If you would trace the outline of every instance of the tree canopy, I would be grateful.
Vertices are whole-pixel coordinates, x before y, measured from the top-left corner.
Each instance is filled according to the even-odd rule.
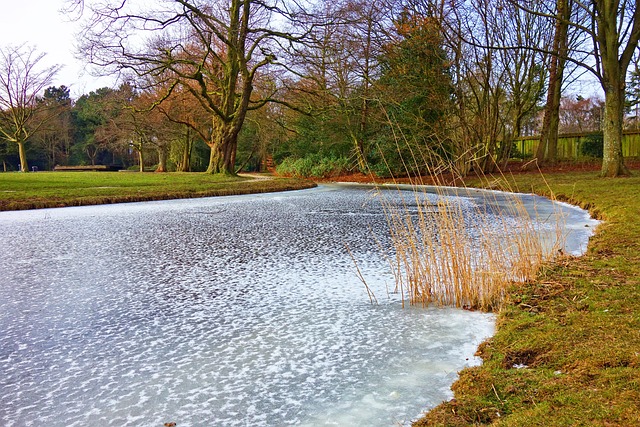
[[[604,132],[602,174],[610,177],[627,173],[622,156],[622,136],[637,98],[637,71],[640,12],[635,1],[483,0],[452,2],[441,0],[350,0],[302,2],[279,0],[168,0],[157,4],[139,0],[68,0],[67,4],[78,12],[84,24],[79,51],[99,72],[120,76],[119,87],[100,89],[72,100],[66,87],[49,87],[56,68],[39,68],[42,57],[30,50],[3,49],[5,74],[28,76],[32,84],[21,106],[9,104],[10,79],[3,90],[2,119],[2,159],[11,159],[16,148],[24,170],[28,158],[47,169],[65,163],[110,163],[142,170],[205,170],[210,173],[234,174],[241,168],[264,168],[268,164],[315,165],[322,174],[352,171],[399,174],[444,170],[460,175],[493,171],[514,159],[532,156],[540,165],[558,160],[558,135],[580,108],[568,101],[584,94],[567,92],[568,86],[586,72],[594,75],[604,96],[598,130]],[[532,154],[518,151],[515,142],[524,136],[541,135]],[[38,107],[39,113],[17,114]],[[11,115],[28,119],[21,125]]]

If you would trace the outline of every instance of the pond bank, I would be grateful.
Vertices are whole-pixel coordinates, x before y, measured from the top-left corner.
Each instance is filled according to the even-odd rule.
[[[208,175],[201,173],[172,173],[160,174],[148,173],[88,172],[40,172],[36,173],[0,173],[0,211],[95,205],[119,203],[251,194],[296,190],[310,188],[317,185],[311,181],[289,178],[265,178],[259,175],[241,176],[236,177]]]
[[[564,258],[544,270],[535,282],[514,286],[510,293],[509,302],[499,314],[495,336],[480,346],[478,353],[483,359],[483,365],[461,371],[459,380],[452,387],[456,399],[442,403],[413,426],[458,426],[498,424],[502,426],[538,425],[553,426],[580,425],[640,425],[640,414],[637,410],[637,403],[640,398],[640,351],[640,225],[638,221],[640,178],[601,179],[593,172],[571,172],[544,175],[529,174],[509,177],[509,187],[548,196],[553,194],[556,198],[588,209],[594,217],[605,221],[591,240],[587,254],[579,258]],[[481,181],[466,184],[482,186]],[[490,177],[495,182],[505,177]]]

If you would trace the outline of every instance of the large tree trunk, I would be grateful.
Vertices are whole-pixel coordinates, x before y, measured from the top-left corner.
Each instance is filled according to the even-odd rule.
[[[19,152],[19,156],[21,171],[24,172],[29,172],[29,169],[26,156],[26,151],[24,145],[24,141],[20,141],[16,144],[18,144]]]
[[[214,143],[210,145],[211,148],[209,165],[206,172],[210,174],[216,174],[235,175],[235,142],[222,142],[220,143]]]
[[[620,89],[618,84],[618,87],[607,87],[605,93],[605,107],[603,127],[604,146],[603,153],[603,160],[601,174],[604,177],[615,177],[630,174],[624,163],[622,149],[622,135],[624,111],[624,90]]]
[[[210,158],[208,167],[205,173],[212,174],[216,174],[221,173],[222,169],[223,161],[223,156],[222,151],[219,144],[211,143],[213,144],[209,144],[210,148]]]
[[[206,172],[210,174],[218,174],[235,175],[235,165],[238,133],[236,128],[228,124],[223,123],[214,128],[213,141],[209,144],[211,148],[210,161]]]
[[[229,110],[228,116],[234,118],[226,120],[218,116],[213,117],[211,140],[210,144],[211,152],[209,165],[206,172],[212,174],[217,174],[236,175],[235,165],[236,161],[237,143],[239,134],[245,119],[252,88],[249,77],[244,77],[248,80],[244,81],[243,96],[238,105],[229,105],[227,109]],[[235,93],[230,90],[229,93]]]
[[[604,144],[603,151],[603,160],[601,173],[602,177],[614,177],[630,174],[624,163],[622,151],[622,135],[624,112],[626,74],[633,52],[637,49],[640,36],[640,10],[637,4],[633,17],[634,25],[626,46],[621,55],[617,19],[617,3],[605,0],[596,2],[598,31],[597,38],[597,44],[601,53],[602,69],[602,84],[605,94],[605,105],[603,129]]]

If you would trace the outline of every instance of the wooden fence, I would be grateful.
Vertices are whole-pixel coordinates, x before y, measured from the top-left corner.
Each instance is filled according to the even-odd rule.
[[[580,147],[586,141],[588,136],[593,134],[593,131],[588,133],[577,133],[563,134],[559,135],[558,146],[558,159],[565,160],[577,159],[583,157]],[[640,130],[627,130],[623,132],[622,149],[624,157],[640,157]],[[519,151],[526,157],[533,157],[540,141],[540,136],[521,137],[514,141]]]

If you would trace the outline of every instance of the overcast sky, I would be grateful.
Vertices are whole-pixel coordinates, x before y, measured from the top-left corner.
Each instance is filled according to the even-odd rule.
[[[64,85],[71,88],[72,97],[76,98],[83,94],[104,86],[112,86],[113,80],[106,78],[97,78],[90,75],[83,62],[74,58],[75,40],[75,34],[78,30],[78,23],[72,22],[66,17],[61,14],[60,10],[64,4],[64,0],[3,0],[0,15],[0,47],[25,43],[36,47],[38,52],[47,52],[46,57],[42,60],[42,64],[48,66],[57,64],[65,66],[58,74],[54,86]]]

